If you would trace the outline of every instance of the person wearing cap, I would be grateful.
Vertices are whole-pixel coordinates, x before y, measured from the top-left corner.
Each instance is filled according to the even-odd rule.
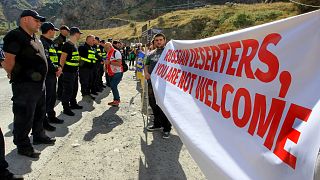
[[[69,27],[65,25],[62,25],[60,28],[60,32],[59,36],[58,36],[53,40],[54,44],[54,46],[57,52],[58,58],[60,61],[60,58],[62,51],[61,52],[63,44],[67,41],[67,36],[69,35],[69,31],[70,31]],[[59,77],[58,82],[57,95],[57,99],[61,100],[62,92],[62,79],[63,75],[62,73]]]
[[[95,37],[93,35],[89,35],[86,37],[86,41],[84,45],[79,46],[80,63],[79,66],[79,73],[81,88],[81,92],[83,97],[89,99],[95,99],[90,93],[94,82],[93,78],[95,73],[96,58],[96,54],[94,48],[93,50],[94,41]]]
[[[78,78],[79,60],[80,58],[77,46],[76,45],[77,41],[79,40],[82,33],[78,27],[73,27],[71,28],[70,29],[70,36],[69,41],[66,42],[62,47],[62,53],[60,59],[60,64],[63,70],[63,77],[62,82],[63,86],[63,90],[61,99],[63,107],[63,113],[70,116],[74,116],[75,115],[73,111],[70,109],[82,109],[83,107],[77,104],[76,97],[77,97],[78,87]]]
[[[33,135],[33,144],[54,144],[56,139],[48,137],[45,133],[43,126],[43,121],[45,117],[46,110],[45,95],[45,80],[48,69],[47,61],[42,43],[35,34],[38,32],[42,22],[46,19],[33,10],[25,10],[21,13],[19,27],[7,33],[3,40],[4,40],[3,50],[5,51],[5,59],[2,64],[7,73],[12,85],[13,103],[12,107],[14,116],[13,129],[13,141],[18,150],[18,154],[27,156],[33,158],[39,158],[40,152],[34,149],[28,136],[31,130]]]
[[[45,81],[46,87],[46,117],[43,124],[44,128],[49,131],[54,131],[56,128],[48,123],[50,122],[52,123],[56,123],[60,124],[63,123],[63,120],[58,119],[54,110],[54,108],[56,100],[56,91],[57,77],[59,77],[62,72],[62,68],[59,66],[58,57],[56,50],[55,50],[53,41],[50,39],[53,39],[57,30],[58,31],[60,30],[54,26],[51,22],[44,22],[41,27],[42,35],[40,36],[40,40],[42,41],[46,55],[48,64],[48,71],[47,76]]]
[[[23,177],[21,176],[15,175],[11,172],[8,169],[8,163],[5,158],[5,143],[3,135],[1,128],[0,129],[0,179],[3,180],[14,180],[21,179],[23,180]],[[4,62],[5,56],[3,50],[0,47],[0,63],[2,64],[3,60]],[[0,67],[1,69],[1,64]]]

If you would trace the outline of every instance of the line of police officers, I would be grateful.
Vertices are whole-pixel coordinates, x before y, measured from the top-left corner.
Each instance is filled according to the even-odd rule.
[[[48,123],[63,123],[64,121],[57,118],[54,109],[55,103],[57,98],[61,100],[64,114],[71,116],[75,115],[72,109],[82,109],[83,107],[78,104],[76,99],[78,88],[78,75],[80,78],[82,96],[92,99],[96,99],[91,95],[97,95],[97,92],[101,92],[106,86],[103,85],[102,77],[104,72],[103,65],[103,61],[106,57],[106,53],[104,50],[104,41],[100,42],[98,37],[90,35],[86,38],[86,43],[78,48],[76,45],[82,33],[79,28],[73,27],[61,26],[60,31],[60,35],[53,40],[56,31],[59,31],[52,23],[48,22],[34,10],[24,10],[20,16],[20,20],[19,27],[7,33],[4,39],[4,44],[3,49],[5,53],[5,59],[0,63],[6,71],[12,85],[14,122],[13,123],[13,142],[17,146],[18,154],[34,158],[39,158],[40,152],[33,148],[28,135],[32,129],[33,145],[42,144],[54,144],[56,140],[46,135],[45,130],[54,131],[56,128]],[[2,152],[0,158],[0,175],[1,179],[22,179],[24,178],[15,176],[7,170],[8,166],[4,158],[4,145],[0,144]],[[35,34],[41,29],[42,33],[39,39]],[[59,77],[58,84],[58,90],[56,90],[57,82],[57,77]],[[66,39],[69,33],[69,40]]]

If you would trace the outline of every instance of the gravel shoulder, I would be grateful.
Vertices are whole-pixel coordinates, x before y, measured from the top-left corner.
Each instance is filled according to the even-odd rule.
[[[161,132],[146,132],[145,127],[149,124],[152,119],[147,117],[142,107],[146,107],[142,103],[142,92],[140,84],[134,77],[134,71],[129,71],[125,73],[122,81],[119,86],[121,99],[121,104],[119,108],[107,106],[107,103],[112,100],[112,94],[109,88],[106,89],[98,95],[95,101],[85,100],[78,94],[79,103],[84,106],[84,109],[75,111],[77,116],[70,117],[60,114],[62,109],[61,103],[57,103],[56,110],[58,117],[65,120],[65,123],[61,125],[55,125],[58,129],[54,132],[48,134],[57,138],[57,143],[53,146],[36,145],[35,148],[43,152],[38,160],[32,160],[29,158],[18,155],[12,141],[12,122],[11,101],[6,100],[8,104],[2,108],[1,113],[7,113],[5,116],[1,115],[2,118],[11,118],[6,122],[1,122],[1,126],[5,135],[7,159],[10,165],[10,170],[18,174],[24,174],[25,179],[53,180],[60,179],[154,179],[205,179],[205,177],[191,157],[174,129],[169,139],[162,139]],[[10,86],[7,84],[4,88],[10,91]],[[7,92],[8,96],[11,92]]]

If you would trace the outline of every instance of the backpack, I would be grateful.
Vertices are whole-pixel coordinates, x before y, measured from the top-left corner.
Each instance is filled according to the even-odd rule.
[[[123,72],[124,72],[128,71],[128,66],[125,61],[126,60],[122,59],[122,64]],[[116,51],[113,51],[113,57],[115,57],[115,55]]]
[[[122,63],[123,71],[124,72],[128,71],[128,66],[125,61],[126,60],[122,59]]]

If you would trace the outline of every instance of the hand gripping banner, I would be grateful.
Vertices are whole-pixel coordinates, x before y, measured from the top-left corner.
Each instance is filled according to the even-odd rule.
[[[208,179],[264,179],[268,180],[273,179],[304,180],[313,179],[314,167],[320,144],[320,10],[258,26],[201,40],[171,40],[167,45],[152,74],[152,82],[158,103],[174,126],[190,153]]]

